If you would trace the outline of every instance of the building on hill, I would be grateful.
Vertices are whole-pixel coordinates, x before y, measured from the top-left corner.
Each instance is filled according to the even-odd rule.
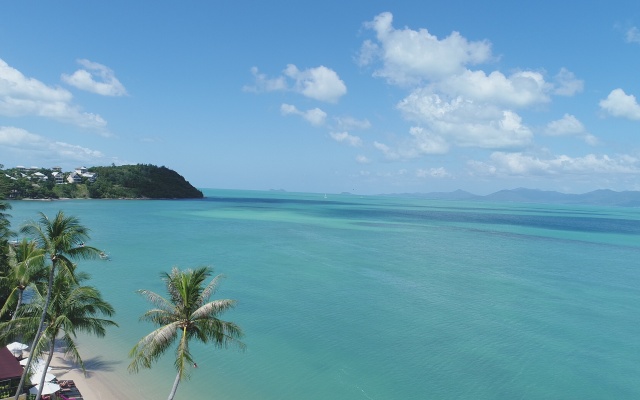
[[[70,183],[76,183],[78,184],[82,182],[82,176],[76,172],[72,172],[68,175],[67,180]]]
[[[54,180],[55,184],[64,184],[64,174],[60,171],[55,171],[51,173]]]

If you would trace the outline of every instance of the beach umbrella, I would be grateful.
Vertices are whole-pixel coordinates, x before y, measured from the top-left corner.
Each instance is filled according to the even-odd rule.
[[[45,395],[52,394],[60,390],[61,389],[60,385],[50,382],[45,382],[43,387],[42,394]],[[37,394],[38,392],[39,385],[35,385],[37,386],[32,387],[29,391],[30,394]]]
[[[14,356],[19,357],[22,355],[22,351],[28,348],[29,346],[25,344],[18,342],[15,342],[11,343],[6,346],[11,352]]]
[[[29,346],[25,344],[18,342],[12,342],[6,346],[12,353],[15,352],[20,352],[28,348]]]
[[[42,363],[38,363],[38,364],[31,367],[31,371],[33,374],[42,373],[44,370],[44,362]],[[47,366],[46,372],[50,372],[52,369],[53,368],[49,366],[48,368]]]
[[[35,373],[40,372],[44,369],[45,361],[41,359],[37,359],[32,361],[31,369],[32,373]],[[26,366],[28,359],[25,358],[19,362],[23,367]],[[52,367],[47,367],[47,372],[51,371]]]
[[[40,382],[41,378],[43,374],[43,371],[39,370],[39,371],[34,372],[32,376],[31,377],[31,382]],[[45,382],[49,382],[53,380],[57,377],[50,373],[44,372],[45,376]]]

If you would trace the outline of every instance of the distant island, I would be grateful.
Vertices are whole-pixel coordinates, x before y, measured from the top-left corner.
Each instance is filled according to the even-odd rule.
[[[120,199],[176,199],[203,198],[203,193],[194,187],[180,175],[169,168],[146,164],[114,166],[80,167],[73,171],[63,172],[58,166],[51,169],[18,167],[4,170],[0,165],[0,191],[6,199],[58,199],[63,198]]]
[[[394,196],[419,198],[435,200],[485,201],[556,204],[579,205],[621,206],[628,207],[640,207],[640,191],[626,191],[618,192],[606,189],[593,191],[582,194],[567,194],[554,191],[546,191],[533,189],[517,188],[518,189],[503,190],[484,196],[474,194],[461,190],[450,192],[414,193],[391,194]]]

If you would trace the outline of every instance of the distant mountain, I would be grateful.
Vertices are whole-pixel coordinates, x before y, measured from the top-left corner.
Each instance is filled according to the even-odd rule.
[[[436,200],[474,200],[479,199],[482,197],[462,190],[457,190],[453,192],[442,192],[420,193],[407,193],[399,195],[405,197],[409,197],[429,199]]]
[[[502,202],[542,203],[549,204],[572,204],[595,205],[611,206],[640,207],[640,191],[628,191],[618,192],[610,190],[597,190],[582,194],[567,194],[554,191],[547,191],[532,189],[519,188],[508,190],[502,190],[488,195],[482,196],[459,190],[451,192],[415,193],[406,193],[399,196],[439,200],[493,201]]]

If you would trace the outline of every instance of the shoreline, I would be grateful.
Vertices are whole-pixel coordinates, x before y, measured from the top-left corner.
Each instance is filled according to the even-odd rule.
[[[86,374],[82,370],[78,364],[65,358],[63,353],[56,350],[50,364],[51,369],[50,373],[56,376],[58,381],[67,380],[73,380],[75,385],[82,394],[83,399],[88,400],[109,400],[113,399],[126,400],[142,399],[144,400],[151,399],[142,392],[142,388],[133,381],[126,382],[115,374],[111,373],[108,364],[101,360],[101,357],[95,357],[84,361]]]

